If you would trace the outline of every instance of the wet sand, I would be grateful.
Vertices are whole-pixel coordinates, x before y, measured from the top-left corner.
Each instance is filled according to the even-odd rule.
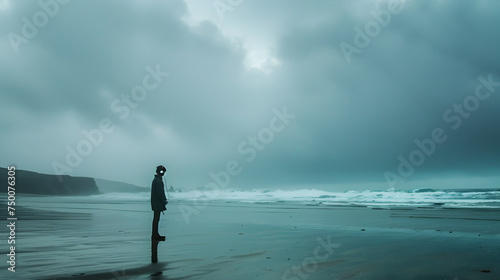
[[[160,233],[168,236],[167,240],[154,244],[150,239],[152,213],[147,202],[137,201],[124,203],[113,201],[105,202],[86,197],[42,197],[25,195],[18,197],[19,204],[25,206],[17,209],[16,248],[16,273],[9,272],[5,263],[1,273],[3,279],[281,279],[500,279],[500,211],[484,209],[445,209],[437,208],[375,209],[364,207],[336,207],[296,205],[287,203],[257,204],[212,201],[197,214],[192,215],[188,224],[180,212],[179,205],[193,205],[188,201],[172,201],[160,222]],[[6,242],[2,241],[2,253],[7,253]],[[155,248],[157,257],[157,263],[151,262]]]

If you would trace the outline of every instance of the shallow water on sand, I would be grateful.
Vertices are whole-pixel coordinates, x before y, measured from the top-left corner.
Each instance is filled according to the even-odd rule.
[[[150,239],[152,214],[147,201],[133,199],[125,201],[95,199],[91,197],[47,197],[22,194],[18,198],[16,239],[16,273],[0,273],[12,279],[259,279],[500,279],[498,264],[500,260],[500,230],[499,211],[494,209],[373,209],[365,207],[338,207],[297,205],[292,203],[251,204],[225,201],[211,202],[202,207],[186,200],[171,201],[160,222],[160,233],[168,236],[166,241],[152,244]],[[151,263],[152,251],[157,247],[158,263]],[[196,210],[186,220],[186,209]]]

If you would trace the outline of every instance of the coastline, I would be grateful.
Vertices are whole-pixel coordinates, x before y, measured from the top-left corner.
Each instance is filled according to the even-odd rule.
[[[300,205],[291,203],[248,203],[221,201],[211,201],[198,215],[193,215],[188,225],[179,209],[179,205],[189,205],[190,201],[177,200],[170,203],[160,222],[160,233],[167,235],[167,240],[158,244],[157,251],[158,263],[151,263],[152,244],[150,238],[152,216],[147,202],[90,201],[86,198],[19,196],[24,205],[32,205],[33,209],[25,208],[19,210],[17,253],[18,265],[13,279],[289,279],[330,279],[498,279],[500,272],[495,269],[500,261],[500,221],[498,209],[376,209],[365,207],[344,207]]]

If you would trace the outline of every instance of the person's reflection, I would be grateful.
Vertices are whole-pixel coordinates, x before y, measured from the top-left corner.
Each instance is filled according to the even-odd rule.
[[[159,242],[159,240],[151,239],[151,262],[153,263],[157,263],[158,261],[158,255],[157,250]]]

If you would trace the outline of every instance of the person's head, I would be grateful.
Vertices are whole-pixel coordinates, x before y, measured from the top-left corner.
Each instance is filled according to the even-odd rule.
[[[163,176],[165,174],[166,170],[166,168],[162,165],[160,165],[156,167],[156,172],[159,176]]]

